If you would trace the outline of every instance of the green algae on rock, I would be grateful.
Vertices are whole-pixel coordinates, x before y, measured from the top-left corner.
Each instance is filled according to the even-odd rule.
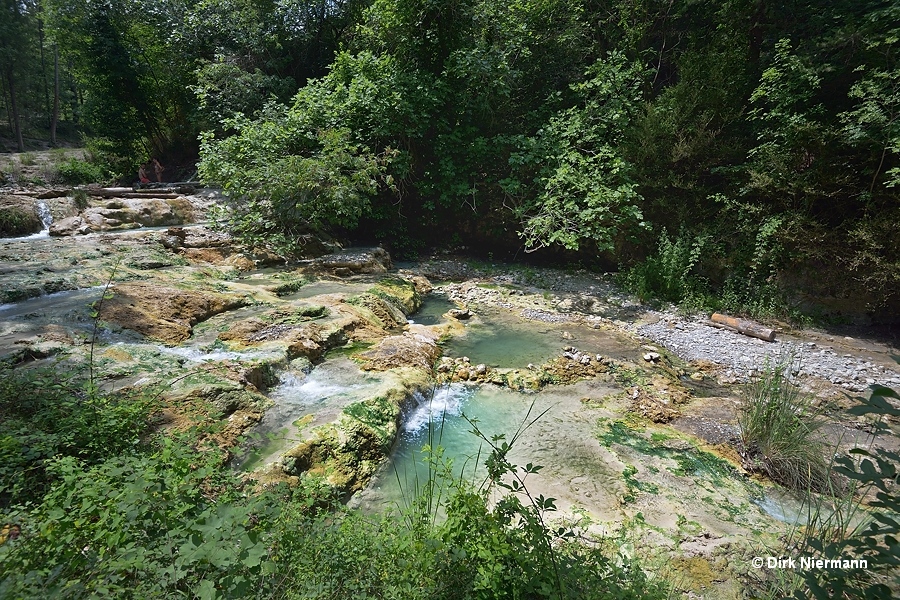
[[[332,487],[343,494],[350,494],[363,488],[387,458],[399,430],[402,415],[414,394],[430,388],[430,378],[420,369],[403,368],[390,371],[390,382],[385,390],[366,399],[346,406],[335,421],[313,429],[309,438],[285,453],[281,461],[281,469],[285,474],[295,476],[301,475],[321,477]]]
[[[0,238],[22,236],[39,232],[43,227],[43,223],[31,198],[23,198],[18,196],[0,195]]]

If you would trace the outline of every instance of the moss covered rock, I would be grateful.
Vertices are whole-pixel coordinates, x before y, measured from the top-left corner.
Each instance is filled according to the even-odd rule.
[[[182,342],[190,337],[193,325],[219,313],[244,306],[248,303],[244,297],[141,283],[118,284],[112,289],[113,297],[103,302],[101,319],[138,332],[149,338],[168,344],[176,344]]]
[[[308,439],[285,453],[281,462],[283,472],[291,477],[306,474],[321,477],[332,487],[343,494],[348,495],[363,488],[387,458],[398,433],[403,411],[415,391],[423,389],[427,386],[428,378],[423,371],[416,369],[400,369],[395,371],[397,378],[395,383],[380,393],[364,400],[345,407],[334,422],[316,428]]]
[[[0,237],[13,237],[29,235],[41,231],[43,224],[31,199],[24,200],[16,196],[0,196]]]

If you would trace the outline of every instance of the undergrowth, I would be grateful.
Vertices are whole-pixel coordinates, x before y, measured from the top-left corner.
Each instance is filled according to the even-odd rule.
[[[476,598],[662,598],[661,588],[631,562],[612,560],[598,548],[578,542],[567,528],[552,525],[547,516],[555,508],[553,499],[529,494],[525,478],[541,469],[537,465],[516,466],[507,459],[518,433],[508,441],[502,436],[487,438],[489,481],[482,487],[460,480],[412,503],[406,518],[363,514],[344,507],[324,480],[307,473],[292,488],[282,484],[261,489],[229,470],[224,452],[198,443],[198,433],[150,433],[147,426],[154,400],[137,401],[130,396],[99,391],[86,375],[63,377],[58,371],[4,367],[0,372],[4,496],[0,516],[0,597],[19,598],[336,598],[453,599]],[[488,493],[498,488],[508,493],[491,508]]]
[[[900,453],[874,444],[877,435],[893,435],[887,420],[900,417],[900,397],[895,390],[873,384],[870,397],[857,397],[855,405],[847,411],[849,417],[870,416],[873,434],[866,444],[839,455],[830,466],[831,479],[840,478],[845,484],[817,493],[809,488],[802,496],[802,512],[806,517],[792,529],[781,547],[771,553],[791,557],[806,557],[813,560],[838,561],[834,567],[774,571],[762,570],[758,587],[762,598],[838,599],[886,600],[898,597],[900,589],[900,495],[897,488],[900,483]]]
[[[657,250],[641,262],[622,270],[616,279],[624,288],[644,302],[670,302],[689,312],[727,312],[762,319],[786,319],[796,323],[808,323],[811,319],[790,303],[785,293],[777,285],[776,273],[767,256],[770,250],[764,243],[726,261],[736,266],[725,270],[721,266],[723,249],[718,246],[709,233],[693,233],[682,229],[673,239],[665,230],[660,234]]]
[[[57,473],[49,466],[63,457],[70,457],[88,465],[96,464],[110,457],[140,449],[142,435],[146,430],[150,407],[146,398],[136,394],[104,394],[91,384],[87,375],[76,370],[67,372],[63,367],[14,369],[8,365],[0,365],[0,510],[40,497],[49,490],[57,479]]]
[[[746,398],[738,413],[738,421],[741,431],[741,453],[745,468],[751,471],[764,472],[772,479],[795,491],[827,491],[833,484],[828,463],[825,458],[826,448],[818,431],[823,424],[812,409],[811,399],[789,380],[790,360],[766,368],[758,379],[749,386]]]

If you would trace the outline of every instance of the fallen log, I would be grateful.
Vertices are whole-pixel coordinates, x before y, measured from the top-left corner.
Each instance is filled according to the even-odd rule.
[[[168,192],[156,192],[152,193],[142,192],[131,192],[119,194],[115,197],[124,198],[141,198],[164,199],[173,199],[181,197],[180,194]]]
[[[712,324],[720,325],[745,335],[771,342],[775,341],[775,331],[761,326],[748,320],[740,319],[718,313],[714,313],[711,317]]]
[[[131,188],[87,188],[85,191],[92,196],[106,198],[144,198],[167,199],[172,199],[180,197],[180,195],[168,189],[163,188],[156,190],[135,191]]]
[[[70,192],[68,190],[50,189],[52,190],[36,191],[35,190],[29,191],[17,191],[8,193],[8,195],[23,196],[32,197],[36,199],[50,199],[64,197]]]
[[[83,188],[85,192],[92,196],[111,197],[117,197],[121,194],[126,193],[133,192],[133,188],[127,187],[97,188],[87,187],[89,188]]]

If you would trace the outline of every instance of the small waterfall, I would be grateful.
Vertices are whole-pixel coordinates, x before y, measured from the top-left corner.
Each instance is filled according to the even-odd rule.
[[[419,393],[413,394],[418,405],[403,423],[403,431],[414,435],[427,428],[430,423],[440,423],[447,416],[459,416],[462,412],[464,405],[475,394],[475,389],[459,384],[452,384],[448,386],[439,388],[430,399]]]
[[[27,236],[20,236],[5,238],[0,238],[0,241],[6,242],[7,241],[14,242],[45,238],[49,238],[49,228],[53,221],[51,213],[47,204],[43,202],[39,202],[36,207],[36,211],[42,223],[42,230]]]
[[[279,384],[270,393],[271,397],[288,405],[306,406],[322,402],[331,397],[335,397],[353,391],[356,386],[332,381],[325,374],[324,381],[319,379],[322,375],[320,368],[320,372],[313,371],[309,376],[298,375],[288,371],[281,373],[279,377]]]
[[[49,233],[49,228],[53,221],[53,218],[49,208],[46,203],[40,202],[37,207],[38,215],[41,220],[43,225],[43,229],[42,233],[45,231]]]
[[[168,347],[160,345],[155,345],[154,348],[158,353],[176,356],[180,357],[192,362],[222,361],[229,360],[237,361],[260,360],[268,359],[271,360],[277,360],[283,358],[280,353],[256,350],[238,351],[219,350],[215,349],[209,350],[193,347],[186,346],[178,347]]]

